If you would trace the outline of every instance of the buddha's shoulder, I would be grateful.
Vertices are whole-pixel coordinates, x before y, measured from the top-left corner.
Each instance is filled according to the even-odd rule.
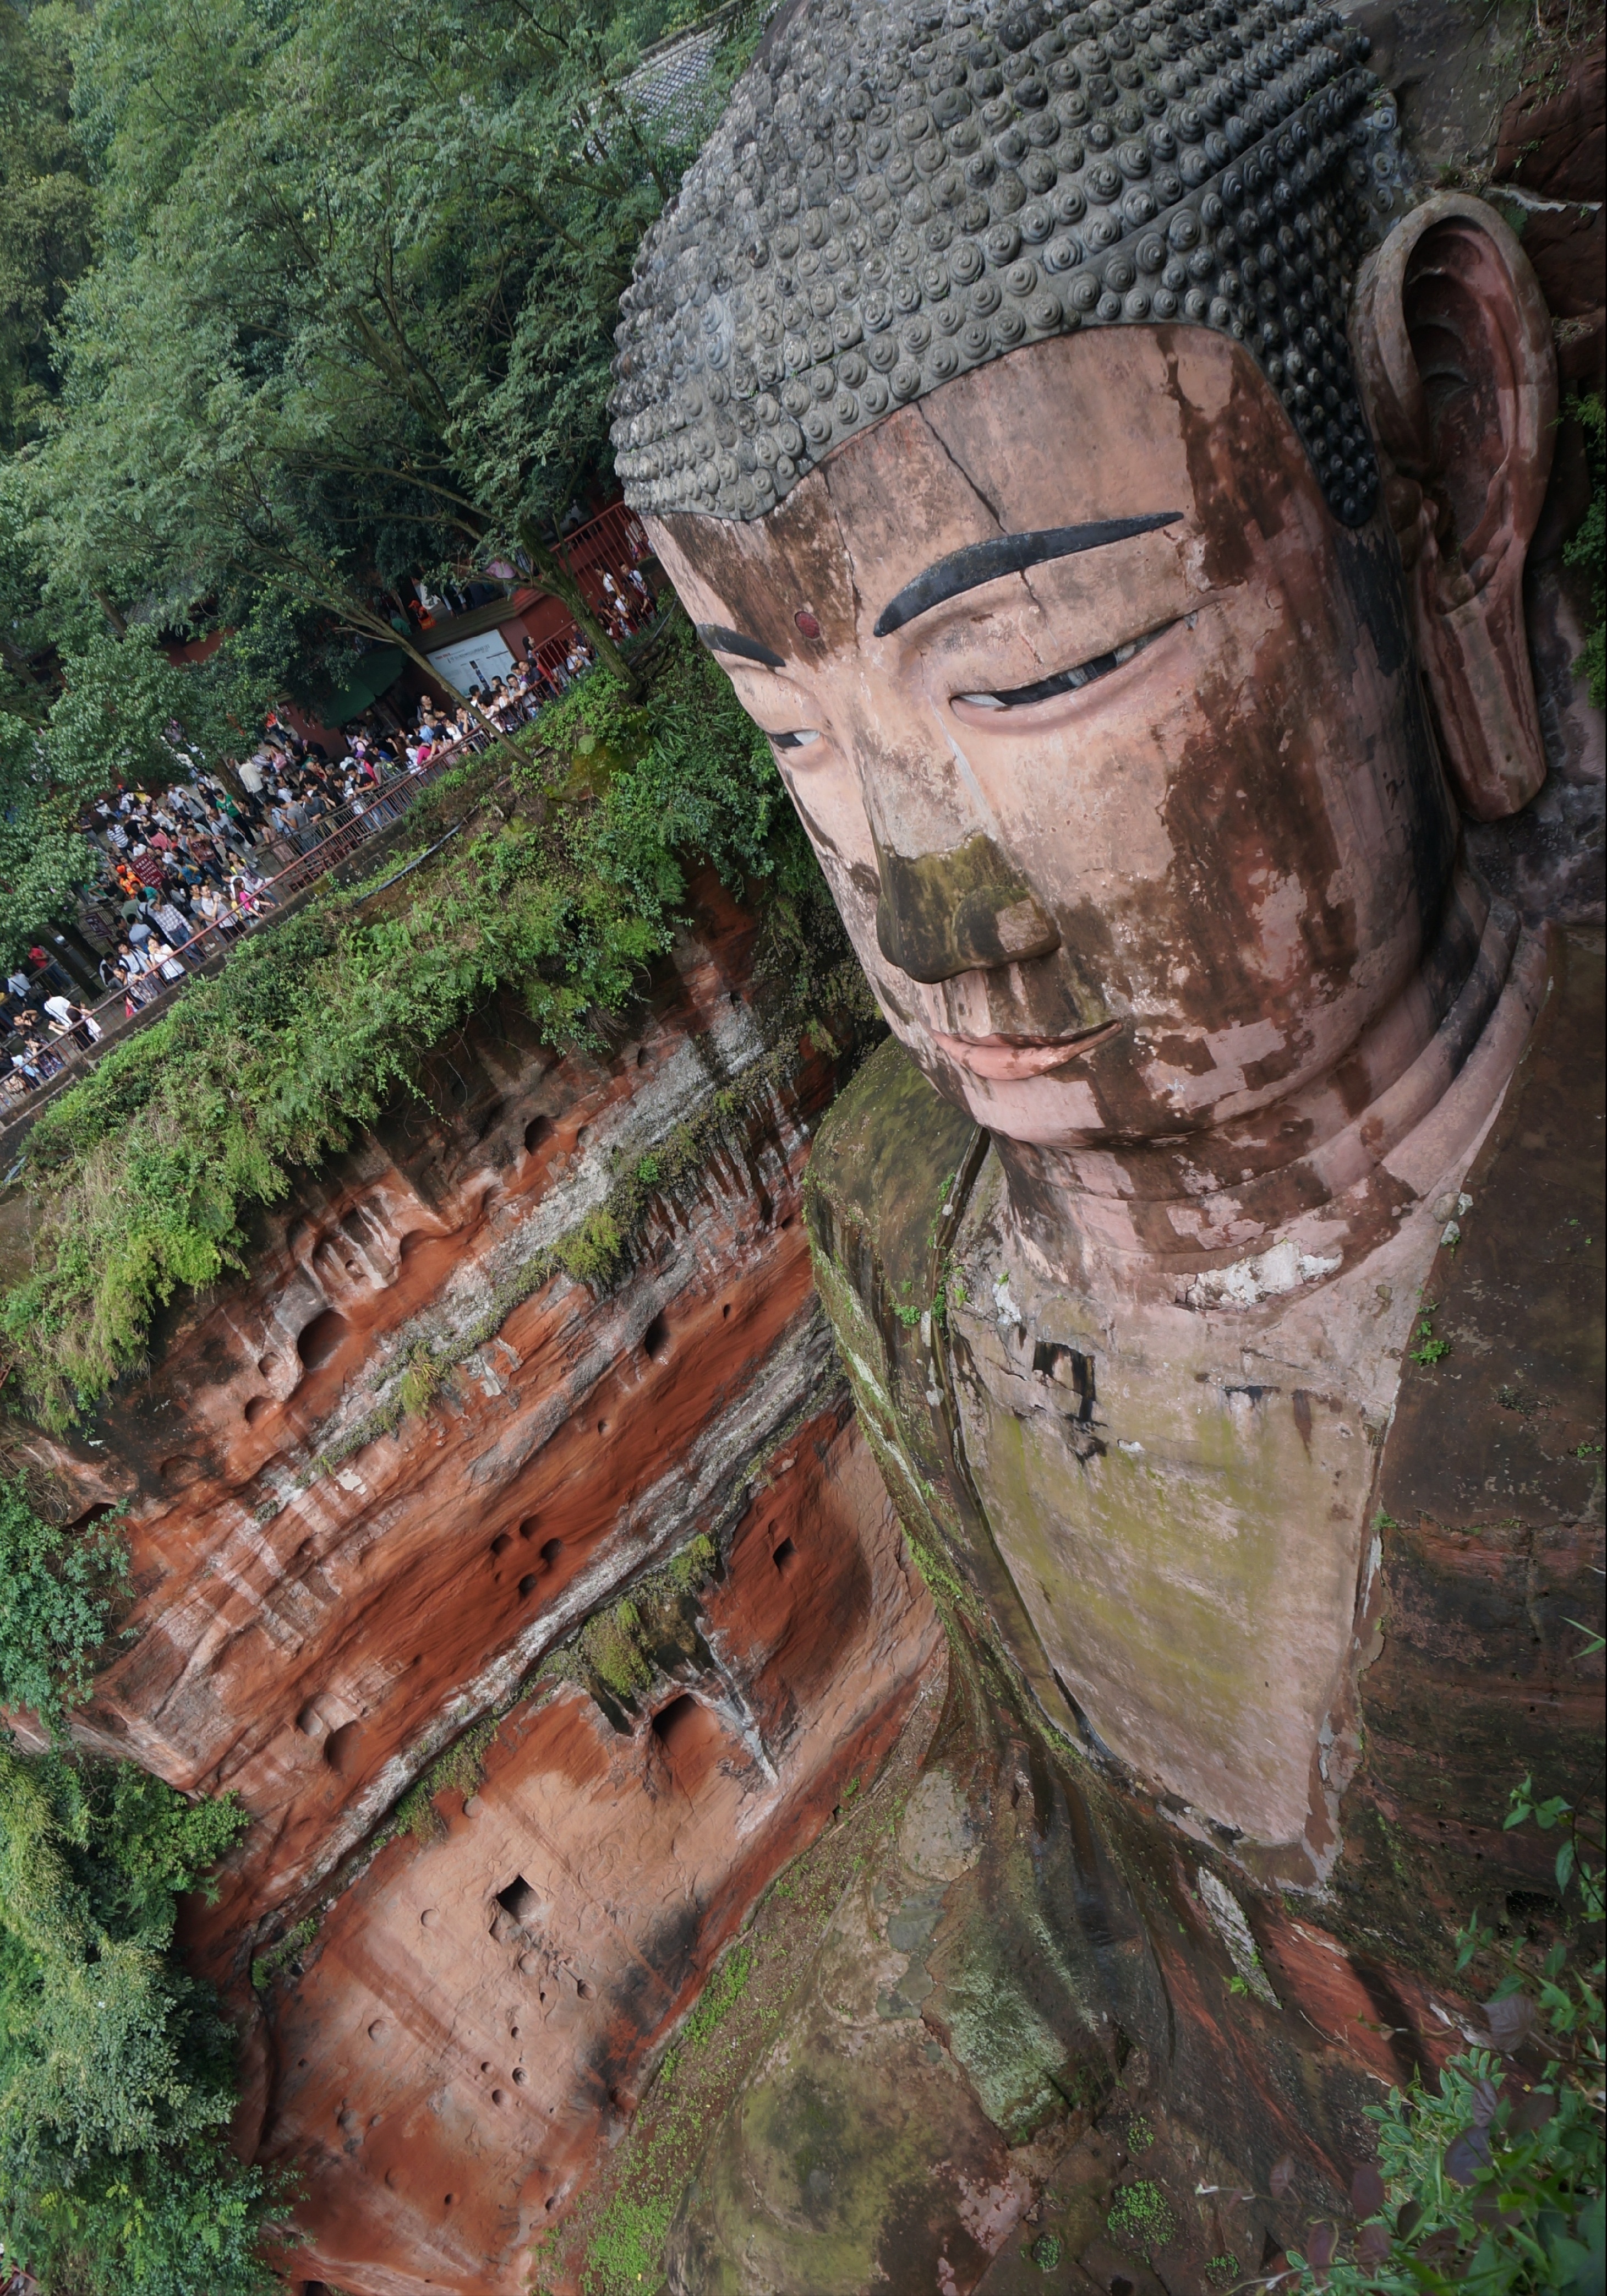
[[[816,1254],[840,1266],[851,1280],[874,1262],[895,1295],[908,1283],[915,1295],[923,1297],[931,1270],[935,1225],[981,1136],[970,1116],[939,1095],[904,1046],[890,1037],[870,1058],[833,1104],[816,1139],[806,1186],[807,1214]]]

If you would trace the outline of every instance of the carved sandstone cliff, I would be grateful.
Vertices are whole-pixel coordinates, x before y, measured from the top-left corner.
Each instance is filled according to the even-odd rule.
[[[80,1512],[126,1500],[136,1595],[124,1649],[102,1672],[78,1735],[188,1790],[235,1791],[255,1820],[184,1942],[240,2020],[247,2077],[236,2140],[305,2169],[303,2272],[365,2296],[522,2289],[529,2250],[630,2109],[644,2063],[770,1878],[826,1821],[845,1782],[890,1746],[937,1641],[936,1624],[855,1425],[811,1281],[798,1192],[811,1128],[837,1080],[830,1060],[765,1042],[750,1002],[755,927],[710,888],[667,974],[605,1059],[555,1058],[511,1009],[495,1008],[437,1056],[423,1091],[266,1223],[248,1279],[175,1316],[151,1367],[75,1438],[41,1456]],[[628,1236],[615,1216],[624,1180],[648,1209]]]

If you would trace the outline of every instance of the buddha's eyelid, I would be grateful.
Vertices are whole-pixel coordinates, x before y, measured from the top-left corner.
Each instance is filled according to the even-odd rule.
[[[898,593],[877,619],[873,634],[878,638],[889,636],[935,607],[1003,576],[1143,535],[1182,521],[1183,512],[1169,511],[994,537],[968,545],[935,562]]]

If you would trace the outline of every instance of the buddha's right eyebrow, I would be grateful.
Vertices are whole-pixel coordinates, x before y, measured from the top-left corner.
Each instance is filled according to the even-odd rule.
[[[873,632],[878,638],[889,636],[931,608],[1002,576],[1152,531],[1182,519],[1182,512],[1167,512],[993,537],[967,546],[936,562],[898,593],[878,618]]]
[[[727,653],[767,668],[779,669],[786,667],[783,658],[767,646],[727,627],[709,623],[699,623],[694,626],[698,638],[711,652]]]

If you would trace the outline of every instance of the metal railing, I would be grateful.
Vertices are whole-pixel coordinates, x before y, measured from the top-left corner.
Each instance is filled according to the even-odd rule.
[[[622,573],[628,566],[639,563],[650,554],[649,540],[637,515],[621,500],[562,538],[561,545],[562,555],[590,603],[600,605],[604,596],[601,578],[603,572]]]

